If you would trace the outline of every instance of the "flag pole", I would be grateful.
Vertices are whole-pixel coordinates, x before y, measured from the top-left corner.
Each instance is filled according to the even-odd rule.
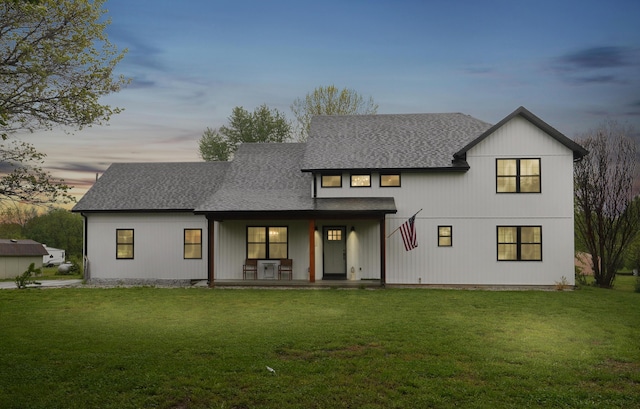
[[[396,232],[401,228],[402,224],[398,227],[391,233],[387,236],[387,240],[389,238]],[[422,211],[424,209],[421,209],[417,211],[412,217],[415,217],[418,213]]]

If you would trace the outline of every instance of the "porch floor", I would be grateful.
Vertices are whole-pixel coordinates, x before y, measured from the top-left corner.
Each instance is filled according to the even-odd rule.
[[[307,280],[279,280],[261,279],[259,280],[214,280],[213,287],[246,287],[279,288],[381,288],[381,280],[317,280],[313,284]]]

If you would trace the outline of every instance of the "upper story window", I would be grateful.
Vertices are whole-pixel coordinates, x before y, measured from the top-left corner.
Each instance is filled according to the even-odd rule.
[[[541,226],[497,226],[497,257],[498,261],[542,261],[542,230]]]
[[[287,258],[288,244],[288,227],[282,227],[272,226],[266,227],[261,226],[257,227],[247,227],[247,258],[256,259],[280,259]]]
[[[116,259],[134,259],[134,229],[116,229]]]
[[[184,229],[184,259],[202,259],[202,229]]]
[[[540,158],[534,159],[496,159],[496,189],[497,193],[541,193],[541,179]]]
[[[401,185],[401,181],[400,174],[381,174],[380,177],[380,186],[383,187],[400,187]]]
[[[371,175],[369,174],[352,174],[351,177],[351,187],[371,187]]]
[[[322,175],[321,178],[321,186],[324,188],[338,187],[342,187],[342,175],[340,174],[333,174],[331,175]]]

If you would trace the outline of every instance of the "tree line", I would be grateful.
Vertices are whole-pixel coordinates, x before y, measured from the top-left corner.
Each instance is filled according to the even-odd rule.
[[[82,216],[61,208],[53,208],[44,213],[39,213],[37,208],[22,206],[5,206],[0,213],[0,238],[15,239],[30,239],[54,248],[64,249],[67,255],[81,258],[83,246],[83,221]]]

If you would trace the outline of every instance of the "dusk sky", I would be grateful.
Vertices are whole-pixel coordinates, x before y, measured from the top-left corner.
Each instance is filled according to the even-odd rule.
[[[251,111],[263,103],[282,112],[292,121],[291,103],[319,86],[333,85],[350,88],[379,104],[378,113],[410,113],[461,112],[494,124],[522,105],[572,139],[609,118],[640,128],[640,0],[551,0],[528,1],[500,0],[467,1],[349,0],[297,1],[215,0],[108,0],[105,5],[112,22],[107,31],[111,42],[130,51],[118,67],[118,72],[133,79],[130,86],[102,101],[126,110],[112,117],[109,126],[94,127],[69,134],[59,130],[17,135],[48,155],[44,167],[76,187],[73,192],[79,196],[113,162],[199,161],[198,142],[205,128],[223,126],[236,105]]]

